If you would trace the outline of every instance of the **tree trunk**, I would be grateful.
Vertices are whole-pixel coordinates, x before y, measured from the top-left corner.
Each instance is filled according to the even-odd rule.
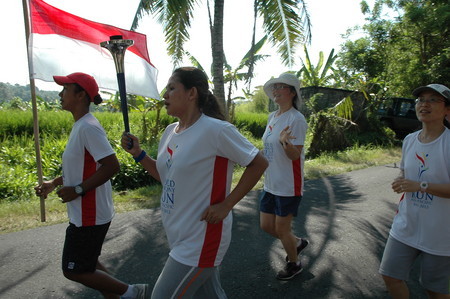
[[[223,28],[224,6],[224,0],[215,0],[214,9],[214,19],[213,26],[211,30],[212,63],[212,72],[214,88],[213,92],[222,108],[223,112],[228,119],[227,107],[226,106],[224,86],[224,79],[223,70],[224,62],[223,39]]]

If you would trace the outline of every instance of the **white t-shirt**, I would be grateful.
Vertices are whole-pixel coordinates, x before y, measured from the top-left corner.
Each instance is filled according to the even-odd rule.
[[[68,142],[62,157],[63,181],[63,186],[75,186],[81,183],[97,171],[100,165],[97,161],[102,159],[115,153],[110,144],[102,127],[96,118],[92,114],[88,113],[75,122],[71,131]],[[112,198],[112,189],[110,180],[93,190],[88,191],[85,195],[67,203],[68,214],[70,222],[78,227],[83,226],[89,226],[105,224],[111,221],[114,215],[114,210]]]
[[[209,224],[200,220],[203,213],[211,204],[223,201],[230,191],[232,180],[233,167],[235,163],[246,166],[252,161],[259,151],[240,134],[234,126],[227,122],[202,115],[192,126],[180,133],[175,132],[178,123],[171,124],[166,129],[160,141],[158,150],[157,167],[163,188],[161,199],[161,210],[163,225],[165,229],[171,251],[170,256],[182,264],[198,267],[212,267],[220,264],[229,246],[231,238],[232,212],[220,224]]]
[[[289,126],[292,131],[292,135],[297,139],[291,139],[292,145],[304,145],[307,128],[307,123],[303,114],[298,111],[294,108],[292,108],[278,116],[276,116],[277,111],[271,113],[268,118],[268,123],[265,131],[263,135],[264,149],[264,156],[269,160],[269,165],[265,172],[264,185],[264,190],[278,196],[290,197],[303,195],[304,171],[303,172],[305,153],[303,148],[299,159],[294,161],[289,159],[285,153],[283,148],[279,141],[280,132],[285,128]]]
[[[394,218],[390,233],[392,237],[410,246],[431,254],[442,256],[450,256],[450,198],[443,198],[418,191],[416,192],[406,192],[399,203],[398,212]],[[450,183],[450,130],[446,128],[439,138],[429,143],[421,143],[418,139],[418,135],[420,131],[408,135],[404,140],[402,150],[402,159],[400,168],[404,170],[405,178],[415,181],[433,183],[439,184]]]

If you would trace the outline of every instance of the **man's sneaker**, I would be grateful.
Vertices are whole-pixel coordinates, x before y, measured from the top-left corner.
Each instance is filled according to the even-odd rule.
[[[289,280],[291,279],[298,274],[303,270],[300,261],[298,264],[294,262],[288,262],[285,267],[286,268],[282,270],[277,274],[276,278],[280,280]]]
[[[309,243],[309,241],[307,239],[301,238],[298,243],[297,246],[297,255],[299,255],[303,249],[307,247]],[[288,261],[289,263],[289,259],[287,255],[285,259],[287,263]]]
[[[136,299],[145,299],[150,298],[150,294],[148,290],[148,284],[133,284],[134,289],[137,291]]]

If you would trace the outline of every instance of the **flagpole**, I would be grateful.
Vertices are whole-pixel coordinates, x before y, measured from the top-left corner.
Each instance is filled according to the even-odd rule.
[[[30,83],[30,87],[32,103],[33,119],[33,124],[34,138],[36,157],[37,171],[38,179],[38,183],[40,186],[43,182],[42,166],[40,149],[39,132],[39,125],[37,109],[36,96],[35,81],[32,75],[33,74],[33,70],[30,51],[29,46],[30,26],[29,21],[29,6],[27,0],[22,0],[23,6],[24,18],[26,41],[28,62]],[[40,196],[40,210],[41,222],[46,222],[45,204],[45,200],[44,196]]]

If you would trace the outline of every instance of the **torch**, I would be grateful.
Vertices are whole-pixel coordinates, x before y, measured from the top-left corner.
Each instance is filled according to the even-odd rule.
[[[134,44],[134,40],[128,40],[122,39],[122,35],[116,35],[114,36],[110,36],[110,41],[105,41],[100,43],[101,47],[108,49],[111,53],[113,57],[116,69],[120,97],[121,103],[121,107],[125,128],[125,132],[129,133],[130,132],[128,115],[128,111],[126,93],[126,89],[124,69],[124,57],[126,49]]]

